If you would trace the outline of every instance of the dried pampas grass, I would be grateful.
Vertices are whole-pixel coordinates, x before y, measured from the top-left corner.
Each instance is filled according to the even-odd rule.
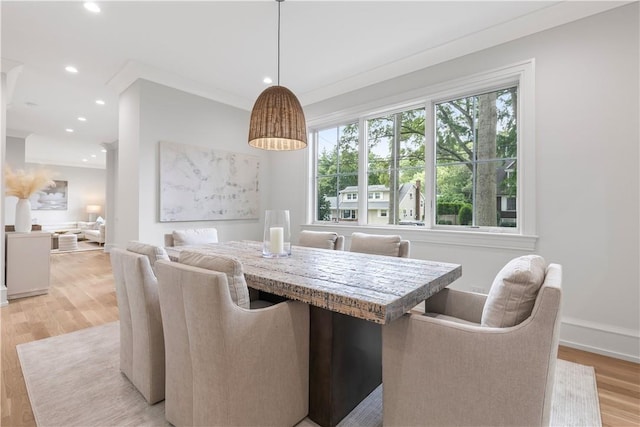
[[[28,173],[23,170],[19,170],[15,172],[6,164],[4,173],[5,179],[5,190],[7,196],[14,196],[25,200],[35,193],[43,189],[55,186],[55,182],[51,179],[52,173],[49,171],[42,169]]]

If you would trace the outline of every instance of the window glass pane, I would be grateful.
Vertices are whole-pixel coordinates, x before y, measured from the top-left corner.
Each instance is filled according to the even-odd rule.
[[[507,210],[507,199],[517,197],[517,130],[516,123],[517,87],[435,104],[436,140],[436,191],[437,197],[436,224],[499,227],[513,227],[517,225],[517,204],[512,201]]]
[[[316,161],[316,189],[317,195],[316,204],[317,208],[316,215],[316,221],[340,221],[344,220],[353,221],[357,216],[358,155],[358,125],[355,123],[344,126],[334,127],[317,131],[318,155]]]
[[[367,120],[367,141],[369,153],[368,162],[368,191],[374,193],[373,199],[368,202],[368,224],[410,224],[424,221],[424,203],[419,203],[423,199],[425,172],[424,130],[425,118],[425,108],[410,110]],[[387,216],[375,214],[380,210],[387,210]]]

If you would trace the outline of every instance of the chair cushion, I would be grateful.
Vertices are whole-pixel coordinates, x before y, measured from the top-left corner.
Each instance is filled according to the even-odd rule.
[[[481,319],[481,325],[488,327],[509,327],[517,325],[530,316],[539,290],[544,280],[546,267],[545,259],[537,255],[527,255],[513,259],[502,268],[494,280],[485,303]]]
[[[304,230],[300,233],[299,244],[301,246],[318,248],[325,249],[329,249],[333,250],[335,247],[335,243],[338,237],[338,234],[334,232],[324,232]]]
[[[153,270],[156,261],[161,260],[169,260],[169,257],[167,253],[164,248],[136,241],[129,241],[126,247],[128,251],[147,256],[148,259]]]
[[[242,264],[236,258],[206,254],[194,251],[187,251],[185,250],[180,252],[179,259],[180,263],[211,270],[226,273],[228,284],[232,300],[240,307],[250,309],[250,301],[248,289],[244,275]]]
[[[373,235],[355,232],[352,235],[350,250],[352,252],[356,252],[390,256],[397,257],[399,254],[401,236],[397,235]]]
[[[172,234],[174,242],[174,246],[179,246],[194,245],[210,243],[218,243],[217,229],[213,228],[203,228],[201,229],[173,230]]]

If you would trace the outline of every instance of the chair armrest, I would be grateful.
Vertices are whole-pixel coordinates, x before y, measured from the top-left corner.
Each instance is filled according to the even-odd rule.
[[[442,314],[458,318],[476,323],[480,323],[484,306],[486,299],[486,295],[446,288],[426,300],[425,307],[425,312],[430,312]]]

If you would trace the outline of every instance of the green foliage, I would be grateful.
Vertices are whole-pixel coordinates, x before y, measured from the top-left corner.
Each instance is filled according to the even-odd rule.
[[[331,221],[331,210],[330,201],[322,194],[318,193],[318,214],[317,219],[321,221]]]
[[[460,208],[458,215],[458,221],[460,225],[471,225],[472,223],[473,217],[473,213],[472,206],[468,204],[466,204]]]
[[[437,208],[437,215],[458,215],[458,214],[462,207],[466,206],[470,206],[469,204],[463,201],[446,202],[442,202],[438,199]]]

